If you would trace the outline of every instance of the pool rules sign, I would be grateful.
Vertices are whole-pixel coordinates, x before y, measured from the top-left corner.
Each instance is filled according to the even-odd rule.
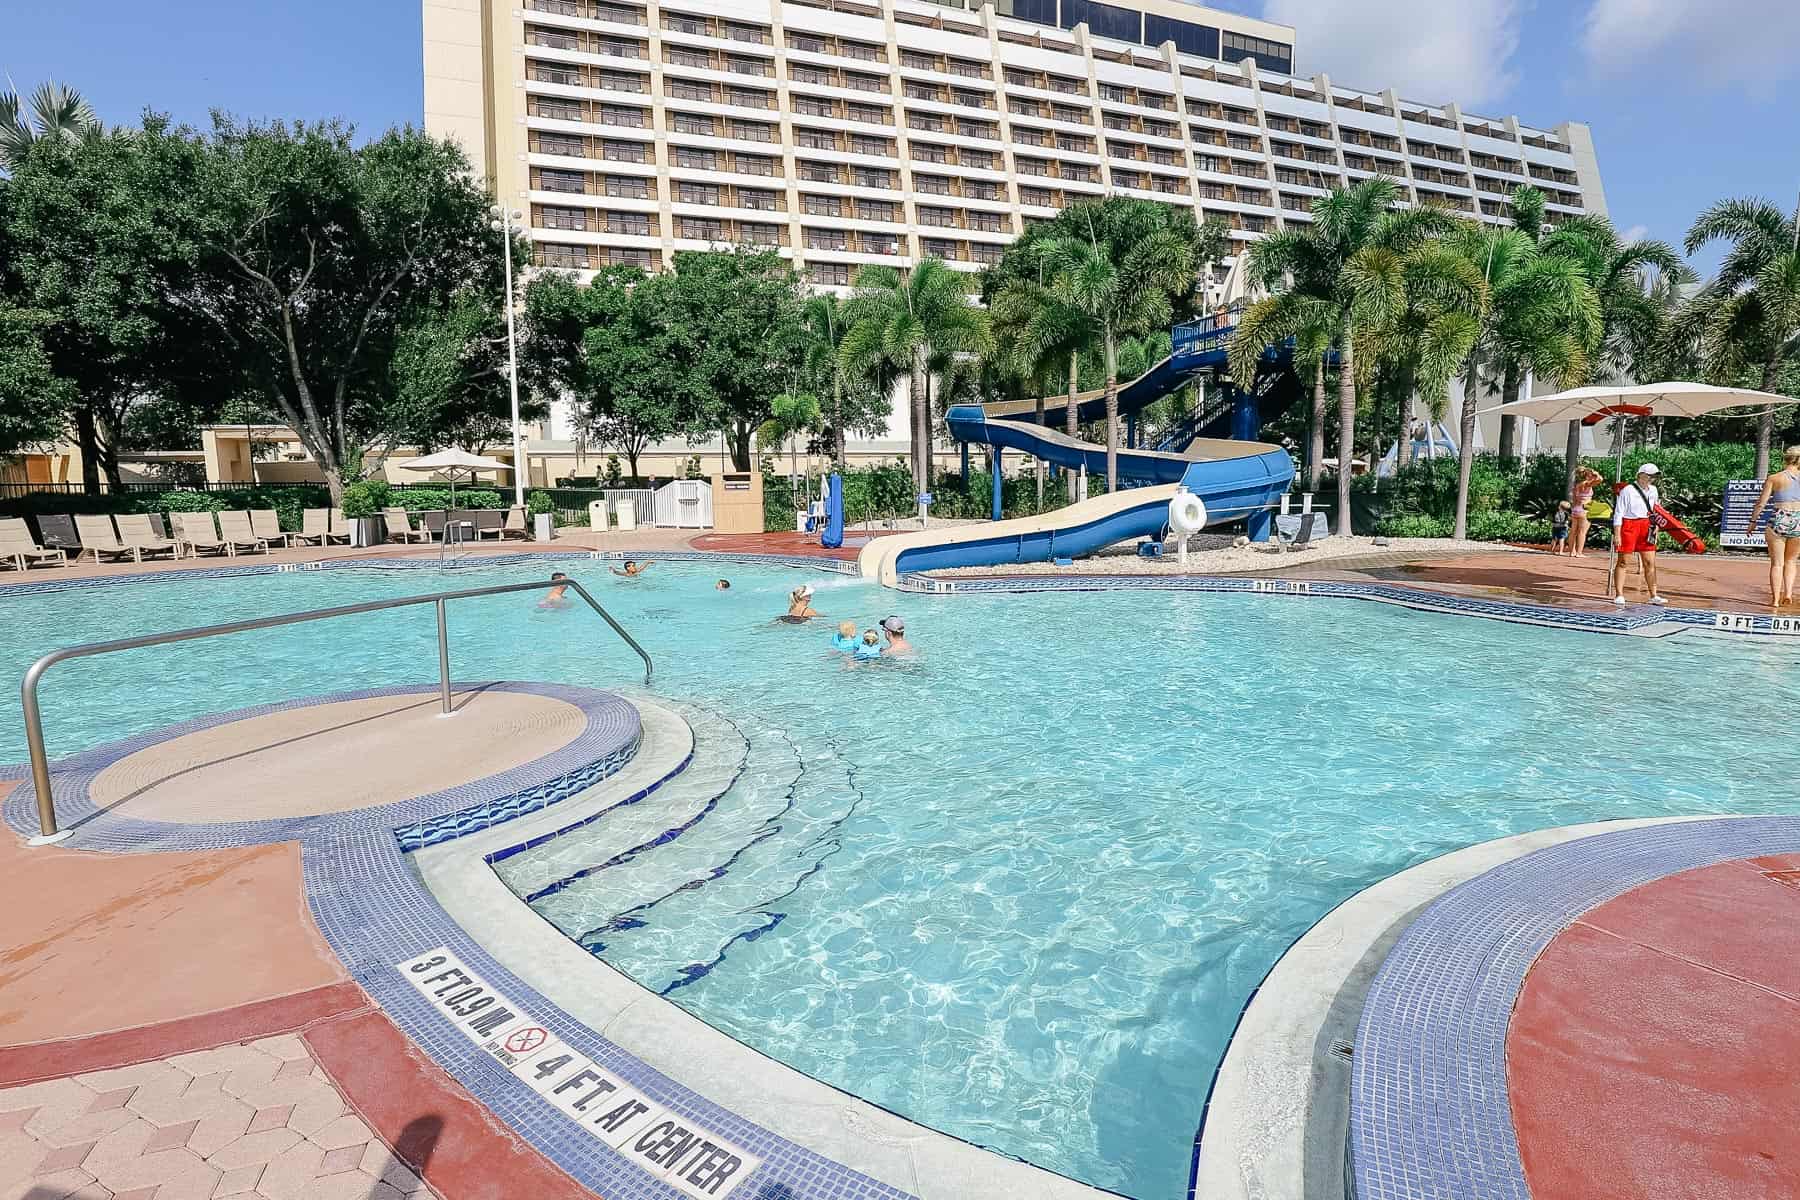
[[[446,948],[440,947],[395,965],[397,970],[444,1018],[578,1126],[660,1180],[699,1200],[722,1200],[759,1166],[762,1160],[656,1103],[604,1068],[574,1050],[488,985]]]

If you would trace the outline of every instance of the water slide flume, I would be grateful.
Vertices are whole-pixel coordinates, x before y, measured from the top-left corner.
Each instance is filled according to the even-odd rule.
[[[1123,540],[1162,536],[1168,521],[1170,501],[1183,486],[1202,500],[1210,525],[1250,519],[1252,537],[1266,538],[1272,508],[1291,484],[1295,472],[1290,454],[1277,445],[1247,441],[1198,438],[1182,453],[1119,449],[1117,457],[1120,480],[1150,485],[1129,487],[1035,516],[875,538],[863,548],[858,558],[860,574],[892,587],[903,574],[934,569],[1046,561],[1084,556]],[[946,415],[951,434],[957,441],[1023,451],[1071,471],[1085,467],[1090,475],[1104,476],[1106,448],[1030,422],[990,417],[982,406],[953,406]]]

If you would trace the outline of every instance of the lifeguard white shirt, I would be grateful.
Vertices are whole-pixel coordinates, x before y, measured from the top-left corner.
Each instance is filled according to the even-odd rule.
[[[1649,518],[1651,514],[1650,508],[1644,503],[1647,495],[1650,507],[1659,504],[1659,495],[1657,487],[1653,484],[1643,489],[1644,495],[1639,494],[1638,485],[1628,485],[1618,494],[1614,508],[1613,527],[1619,528],[1624,520]]]

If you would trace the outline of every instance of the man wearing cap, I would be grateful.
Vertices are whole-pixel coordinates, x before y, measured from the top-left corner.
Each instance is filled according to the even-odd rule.
[[[905,623],[903,619],[895,614],[887,617],[881,622],[880,627],[887,640],[882,651],[883,657],[916,657],[916,651],[904,635]]]
[[[1625,605],[1623,573],[1620,569],[1627,555],[1637,554],[1651,605],[1663,605],[1667,602],[1657,591],[1656,567],[1657,533],[1655,511],[1660,501],[1656,481],[1661,471],[1654,463],[1644,463],[1637,470],[1635,481],[1621,489],[1615,499],[1613,514],[1614,559],[1613,564],[1613,604]]]

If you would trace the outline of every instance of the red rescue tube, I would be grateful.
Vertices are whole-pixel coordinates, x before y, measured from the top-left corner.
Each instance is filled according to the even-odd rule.
[[[1695,534],[1678,519],[1658,504],[1654,509],[1655,514],[1663,521],[1662,530],[1673,539],[1681,550],[1691,554],[1701,554],[1706,552],[1707,547],[1705,541]]]

